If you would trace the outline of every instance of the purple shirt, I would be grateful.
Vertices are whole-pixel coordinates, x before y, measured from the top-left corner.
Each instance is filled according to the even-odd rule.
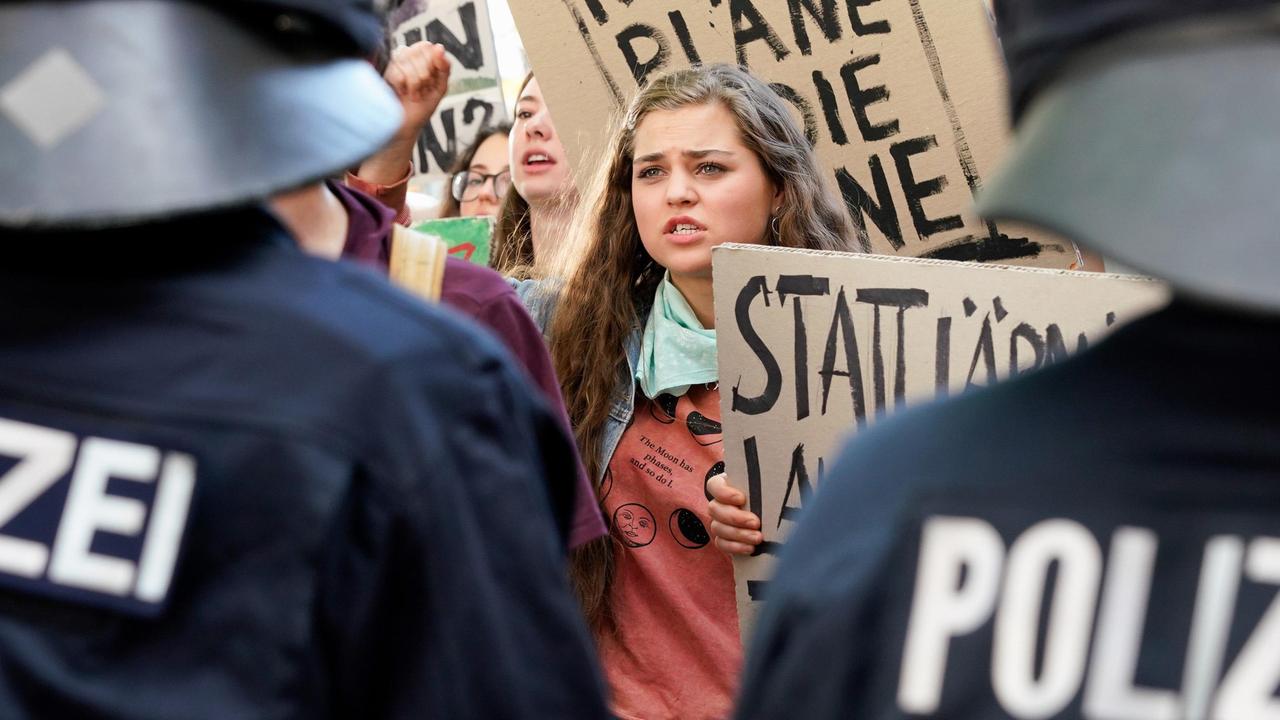
[[[562,421],[566,431],[569,425],[558,380],[540,331],[509,284],[497,272],[451,256],[447,259],[442,288],[441,302],[468,316],[494,333],[525,369]],[[394,212],[370,196],[335,182],[328,182],[329,187],[347,210],[349,221],[348,235],[343,251],[343,257],[375,268],[384,274],[388,272]],[[573,517],[570,524],[569,545],[575,547],[607,534],[593,489],[579,461],[578,483]]]

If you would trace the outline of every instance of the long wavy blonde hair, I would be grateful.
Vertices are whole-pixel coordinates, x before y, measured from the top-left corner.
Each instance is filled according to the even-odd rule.
[[[644,250],[632,208],[632,162],[637,126],[651,112],[719,103],[733,115],[743,143],[757,155],[767,176],[781,192],[781,206],[776,218],[776,233],[760,229],[771,245],[824,250],[852,250],[847,216],[822,184],[820,165],[784,101],[768,86],[738,66],[718,64],[671,72],[654,80],[637,95],[624,118],[572,226],[575,235],[556,312],[550,327],[549,344],[581,454],[598,491],[608,459],[599,455],[615,389],[627,370],[625,343],[646,317],[664,269]],[[608,539],[583,547],[573,556],[572,577],[589,620],[598,631],[612,624],[607,601],[613,570],[612,550]]]
[[[513,184],[501,203],[497,218],[489,266],[502,275],[522,279],[528,278],[534,263],[534,257],[529,205]],[[528,72],[521,83],[515,96],[519,98],[533,78],[533,72]],[[511,170],[515,171],[514,162]]]

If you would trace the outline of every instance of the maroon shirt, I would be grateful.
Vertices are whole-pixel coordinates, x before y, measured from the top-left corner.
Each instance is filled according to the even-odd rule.
[[[495,334],[525,369],[562,420],[565,427],[569,426],[558,380],[540,331],[507,281],[494,271],[450,256],[447,260],[442,287],[441,302],[470,317]],[[392,229],[395,219],[395,212],[362,192],[331,181],[328,185],[346,209],[349,217],[348,235],[343,251],[343,257],[375,268],[384,274],[388,272]],[[579,462],[574,512],[570,525],[569,546],[574,547],[604,535],[606,531],[593,489]]]

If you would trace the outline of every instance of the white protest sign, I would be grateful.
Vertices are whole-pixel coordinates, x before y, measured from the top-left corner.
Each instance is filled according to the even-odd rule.
[[[494,125],[508,119],[501,88],[492,30],[486,0],[431,0],[427,11],[410,19],[398,26],[393,35],[397,48],[424,41],[442,44],[452,63],[448,92],[428,124],[423,129],[415,151],[416,175],[441,178],[456,159],[473,142],[480,128]]]
[[[1165,304],[1169,291],[1159,282],[1133,277],[841,253],[827,253],[726,244],[713,252],[717,336],[726,465],[731,482],[748,493],[750,509],[761,517],[766,542],[756,556],[734,561],[740,615],[744,639],[767,587],[774,559],[794,519],[829,464],[840,439],[903,407],[984,386],[1057,362],[1101,339],[1111,328]]]
[[[839,196],[861,234],[865,250],[883,254],[1065,268],[1077,260],[1071,244],[978,219],[971,203],[986,174],[999,164],[1009,139],[1005,72],[984,0],[646,0],[511,0],[511,7],[549,107],[576,170],[589,171],[608,139],[605,130],[647,77],[698,62],[733,61],[748,67],[792,105],[821,161],[829,191]]]

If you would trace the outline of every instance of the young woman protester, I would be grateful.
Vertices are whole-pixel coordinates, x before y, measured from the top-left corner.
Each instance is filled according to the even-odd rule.
[[[508,193],[499,212],[490,266],[505,276],[524,279],[532,275],[536,260],[542,264],[558,244],[576,207],[577,195],[572,180],[566,154],[543,99],[537,79],[529,73],[519,89],[510,145],[511,180],[515,191]]]
[[[617,715],[623,718],[720,718],[729,715],[741,655],[731,560],[712,546],[705,482],[723,471],[710,250],[725,241],[826,250],[849,250],[846,216],[822,187],[816,160],[785,104],[773,91],[740,67],[713,65],[666,75],[639,92],[576,223],[575,261],[561,286],[524,282],[519,287],[536,319],[549,326],[549,341],[579,445],[612,530],[610,539],[582,547],[574,556],[574,580],[597,636]],[[760,527],[752,514],[729,507],[748,517],[737,525]],[[758,540],[758,532],[745,526],[741,540]]]
[[[511,187],[512,180],[509,157],[509,137],[512,126],[506,122],[495,126],[482,128],[470,146],[461,153],[449,171],[449,191],[442,204],[439,213],[439,218],[496,216],[502,201]]]

